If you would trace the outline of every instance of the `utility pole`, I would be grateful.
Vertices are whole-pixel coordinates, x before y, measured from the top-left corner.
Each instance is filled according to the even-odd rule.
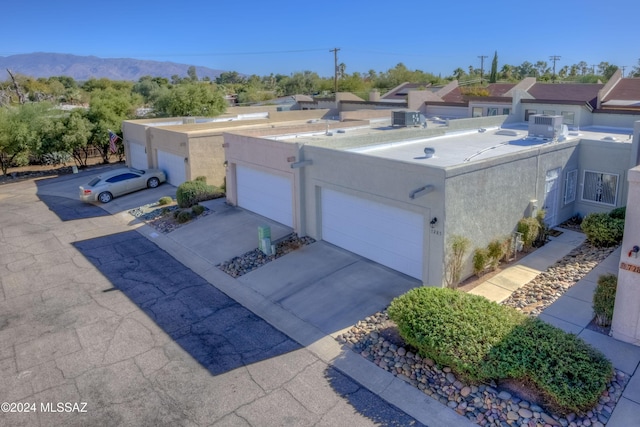
[[[328,51],[334,53],[334,94],[337,94],[337,90],[338,70],[338,61],[337,52],[341,49],[339,48],[335,48]]]
[[[622,78],[624,78],[625,72],[625,70],[627,66],[620,66],[620,67],[622,71]]]
[[[595,75],[595,70],[596,64],[592,64],[592,75]]]
[[[556,74],[556,61],[560,59],[561,57],[557,55],[553,55],[548,58],[552,61],[553,61],[553,69],[552,82],[555,82]]]
[[[489,57],[485,55],[481,55],[477,57],[480,58],[481,62],[481,84],[483,84],[484,64],[484,59]]]

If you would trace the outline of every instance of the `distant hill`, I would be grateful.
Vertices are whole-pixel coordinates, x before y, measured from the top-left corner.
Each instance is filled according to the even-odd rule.
[[[68,54],[48,53],[33,53],[0,57],[0,80],[5,80],[9,78],[7,67],[14,75],[19,74],[37,78],[41,77],[62,76],[62,75],[71,77],[78,81],[83,81],[93,78],[107,78],[111,80],[119,80],[138,81],[140,77],[147,75],[169,78],[174,75],[187,78],[187,70],[192,65],[196,66],[196,73],[199,79],[207,77],[213,80],[225,70],[217,70],[192,64],[180,64],[172,62],[165,62],[124,58],[101,58],[93,56],[80,56]]]

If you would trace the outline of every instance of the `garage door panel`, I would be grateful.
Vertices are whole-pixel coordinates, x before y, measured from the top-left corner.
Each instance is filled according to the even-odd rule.
[[[423,215],[327,189],[322,190],[322,232],[324,240],[416,278],[422,278],[424,220]]]
[[[244,208],[281,223],[290,227],[293,227],[293,207],[292,182],[291,178],[239,165],[236,168],[236,176],[238,205]]]
[[[164,171],[167,176],[167,182],[175,186],[179,185],[186,181],[186,170],[184,158],[180,156],[162,151],[158,151],[157,155],[158,159],[158,168]]]
[[[129,143],[129,150],[130,156],[129,163],[133,168],[140,169],[146,169],[149,167],[148,164],[147,155],[145,150],[145,146],[140,144],[134,143]]]

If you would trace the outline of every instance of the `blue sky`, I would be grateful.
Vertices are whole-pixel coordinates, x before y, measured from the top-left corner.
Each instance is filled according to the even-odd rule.
[[[640,19],[640,0],[618,0],[613,3],[592,0],[482,1],[333,1],[207,1],[195,0],[183,2],[122,0],[99,2],[71,0],[24,0],[3,5],[3,21],[0,27],[0,56],[37,52],[67,53],[112,58],[133,58],[176,62],[250,74],[266,75],[270,73],[289,74],[310,69],[325,77],[333,76],[333,48],[340,48],[337,61],[345,63],[347,72],[385,71],[401,62],[410,68],[447,76],[456,68],[481,67],[478,56],[486,55],[485,70],[489,68],[494,52],[498,51],[499,65],[518,65],[525,61],[549,60],[551,55],[559,55],[556,68],[584,61],[591,65],[605,61],[626,68],[625,75],[640,59],[638,23]]]

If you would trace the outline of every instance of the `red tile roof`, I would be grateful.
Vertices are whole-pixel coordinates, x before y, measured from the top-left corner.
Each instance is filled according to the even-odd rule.
[[[584,84],[580,83],[564,84],[535,83],[528,92],[537,100],[556,101],[575,101],[589,103],[595,107],[598,91],[603,88],[604,84]]]
[[[640,100],[640,78],[624,78],[619,81],[609,93],[600,101],[604,102],[614,100],[619,100],[636,101]]]

